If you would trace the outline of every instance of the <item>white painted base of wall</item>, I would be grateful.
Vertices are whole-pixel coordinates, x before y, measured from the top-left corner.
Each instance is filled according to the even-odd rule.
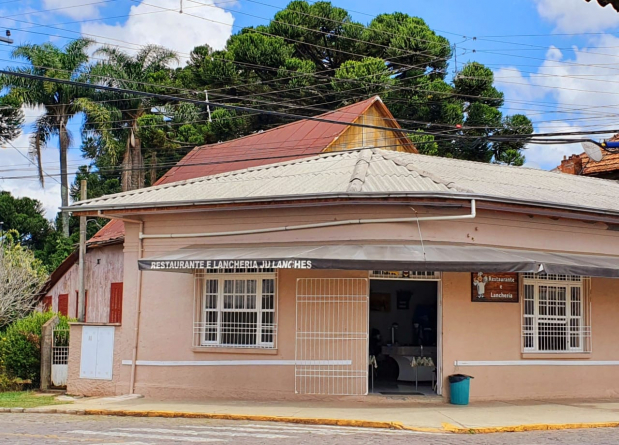
[[[306,361],[284,360],[230,360],[208,361],[154,361],[136,360],[136,366],[270,366],[319,365],[344,365],[342,366],[352,365],[352,360],[326,360]],[[132,360],[123,360],[121,365],[132,365]]]
[[[579,360],[572,360],[559,359],[555,360],[526,360],[504,361],[455,361],[453,365],[462,367],[467,366],[467,367],[482,366],[619,366],[619,361],[601,361]]]

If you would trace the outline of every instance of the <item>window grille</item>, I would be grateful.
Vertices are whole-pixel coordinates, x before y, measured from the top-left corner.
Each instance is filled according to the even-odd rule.
[[[390,271],[374,270],[370,272],[369,276],[371,279],[392,280],[440,280],[440,272],[426,271]]]
[[[276,314],[276,273],[244,269],[242,274],[232,270],[218,270],[214,274],[209,270],[196,274],[196,300],[194,304],[194,346],[201,347],[254,348],[271,349],[276,348],[277,325]]]
[[[591,312],[589,295],[590,279],[578,276],[535,274],[523,274],[522,293],[523,323],[522,330],[523,352],[530,353],[568,353],[591,352]]]

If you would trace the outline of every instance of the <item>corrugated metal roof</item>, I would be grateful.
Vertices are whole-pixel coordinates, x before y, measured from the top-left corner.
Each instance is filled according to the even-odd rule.
[[[167,183],[273,163],[279,161],[288,161],[318,154],[322,152],[349,127],[345,125],[307,120],[300,120],[265,131],[256,133],[229,141],[196,148],[165,174],[158,183]],[[378,95],[366,100],[315,117],[318,117],[344,123],[353,123],[376,102],[382,103]],[[383,125],[399,127],[395,121]]]
[[[375,193],[406,193],[480,197],[508,201],[516,201],[542,205],[556,205],[587,210],[619,212],[619,183],[592,178],[562,174],[534,169],[482,163],[374,149],[366,149],[325,154],[309,158],[242,170],[102,197],[73,205],[72,210],[116,208],[152,207],[238,200],[269,200],[276,197],[291,198],[333,194],[356,196]]]
[[[125,231],[124,222],[117,220],[113,220],[109,222],[87,241],[88,246],[95,245],[109,243],[116,241],[121,242],[124,238]]]
[[[349,127],[332,123],[302,120],[222,143],[197,147],[189,153],[174,167],[158,180],[156,185],[164,184],[253,167],[270,164],[279,160],[288,161],[316,155],[322,152]],[[352,123],[377,102],[389,118],[393,117],[377,95],[366,100],[317,116],[322,118],[345,123]],[[124,239],[124,224],[120,221],[111,221],[99,231],[88,241],[89,245]],[[400,127],[394,119],[382,124],[386,126]]]

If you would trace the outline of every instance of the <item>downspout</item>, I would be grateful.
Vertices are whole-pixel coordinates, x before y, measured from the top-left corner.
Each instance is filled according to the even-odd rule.
[[[134,394],[136,373],[137,370],[136,365],[138,353],[139,331],[139,327],[141,307],[142,287],[142,271],[138,266],[137,279],[137,292],[135,308],[134,331],[134,336],[132,356],[132,360],[130,382],[129,394]],[[142,258],[143,250],[143,238],[144,222],[142,221],[139,228],[138,253],[138,261]]]
[[[129,394],[134,394],[136,371],[136,366],[139,336],[139,325],[141,308],[142,286],[142,272],[138,266],[137,285],[137,292],[135,308],[134,331],[134,337],[132,355],[132,359]],[[99,211],[99,217],[101,217],[113,220],[120,220],[127,223],[132,223],[139,224],[138,251],[138,261],[142,258],[143,252],[143,240],[144,222],[142,221],[107,215],[103,215],[101,211]]]
[[[147,235],[140,232],[140,239],[184,238],[212,237],[242,235],[267,233],[328,227],[349,225],[368,224],[391,223],[400,223],[424,221],[445,221],[471,219],[476,218],[476,202],[473,198],[470,203],[471,213],[460,215],[416,217],[373,219],[359,219],[300,225],[273,227],[274,228],[254,229],[238,231],[218,232],[196,233],[164,234],[151,234]]]

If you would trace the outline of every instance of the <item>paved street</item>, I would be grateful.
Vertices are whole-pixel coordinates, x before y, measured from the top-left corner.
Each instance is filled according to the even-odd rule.
[[[192,419],[143,418],[66,415],[54,414],[0,414],[0,444],[33,444],[42,445],[76,443],[110,445],[116,444],[135,445],[188,443],[255,444],[267,443],[275,445],[312,445],[318,443],[328,445],[400,444],[415,445],[419,444],[454,445],[482,444],[487,445],[532,445],[559,444],[564,445],[579,444],[598,445],[615,444],[619,442],[619,429],[573,430],[548,432],[514,433],[487,435],[461,435],[421,433],[401,431],[275,423],[265,423]]]

